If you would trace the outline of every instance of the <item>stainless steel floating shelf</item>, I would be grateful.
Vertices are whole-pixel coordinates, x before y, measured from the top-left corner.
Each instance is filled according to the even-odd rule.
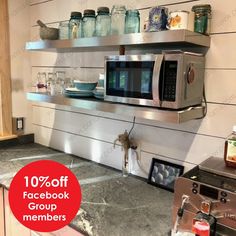
[[[180,123],[188,121],[194,119],[203,117],[204,107],[200,106],[196,107],[192,107],[179,111],[171,110],[164,110],[155,108],[138,106],[120,104],[114,103],[98,100],[94,98],[83,98],[79,99],[69,98],[62,95],[58,95],[52,96],[45,93],[41,93],[29,92],[27,95],[27,99],[36,102],[43,102],[50,103],[58,105],[64,105],[73,107],[81,109],[95,110],[105,112],[113,113],[121,115],[134,116],[138,118],[153,120],[164,122],[175,123]]]
[[[178,45],[182,44],[187,45],[191,45],[205,47],[210,47],[210,37],[205,35],[190,31],[186,30],[166,30],[168,31],[152,32],[148,32],[127,34],[115,36],[96,37],[75,39],[76,40],[43,40],[32,42],[26,42],[26,50],[30,50],[35,51],[40,50],[44,51],[57,50],[65,51],[72,50],[76,49],[81,50],[97,47],[114,47],[122,45],[123,46],[138,47],[151,45],[156,44],[164,45],[169,44]]]

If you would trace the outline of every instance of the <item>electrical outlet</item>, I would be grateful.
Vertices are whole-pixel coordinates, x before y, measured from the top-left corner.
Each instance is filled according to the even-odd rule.
[[[24,128],[24,124],[23,117],[18,117],[20,118],[16,118],[16,123],[17,121],[16,128],[18,130],[23,130]]]
[[[24,117],[13,117],[13,126],[12,124],[13,128],[13,133],[19,135],[23,134],[24,130]]]

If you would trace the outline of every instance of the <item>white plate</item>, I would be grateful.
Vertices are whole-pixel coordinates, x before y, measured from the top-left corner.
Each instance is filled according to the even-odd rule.
[[[94,90],[93,93],[94,95],[99,96],[104,96],[104,91],[102,91]]]
[[[95,90],[100,91],[104,92],[102,91],[104,91],[104,87],[100,87],[98,85],[95,89]]]

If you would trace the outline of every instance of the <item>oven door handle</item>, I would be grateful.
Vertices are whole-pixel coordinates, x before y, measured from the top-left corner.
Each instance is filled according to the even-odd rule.
[[[152,84],[152,88],[153,102],[153,106],[158,107],[162,106],[161,105],[159,93],[159,85],[160,75],[161,67],[164,57],[164,55],[160,54],[161,55],[156,55],[153,71]]]

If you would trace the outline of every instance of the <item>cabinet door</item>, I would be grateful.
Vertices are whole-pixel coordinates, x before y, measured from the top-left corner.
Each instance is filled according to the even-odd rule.
[[[4,196],[5,214],[5,222],[6,232],[6,236],[14,236],[18,235],[21,236],[31,236],[31,230],[27,228],[20,223],[18,221],[14,216],[10,208],[8,197],[8,191],[4,189]]]
[[[5,229],[4,222],[4,208],[3,193],[3,187],[0,187],[0,236],[4,236],[5,235],[4,230]]]
[[[72,228],[68,226],[65,226],[65,227],[59,230],[52,232],[49,233],[35,232],[32,231],[32,236],[82,236],[84,235],[80,233]]]

